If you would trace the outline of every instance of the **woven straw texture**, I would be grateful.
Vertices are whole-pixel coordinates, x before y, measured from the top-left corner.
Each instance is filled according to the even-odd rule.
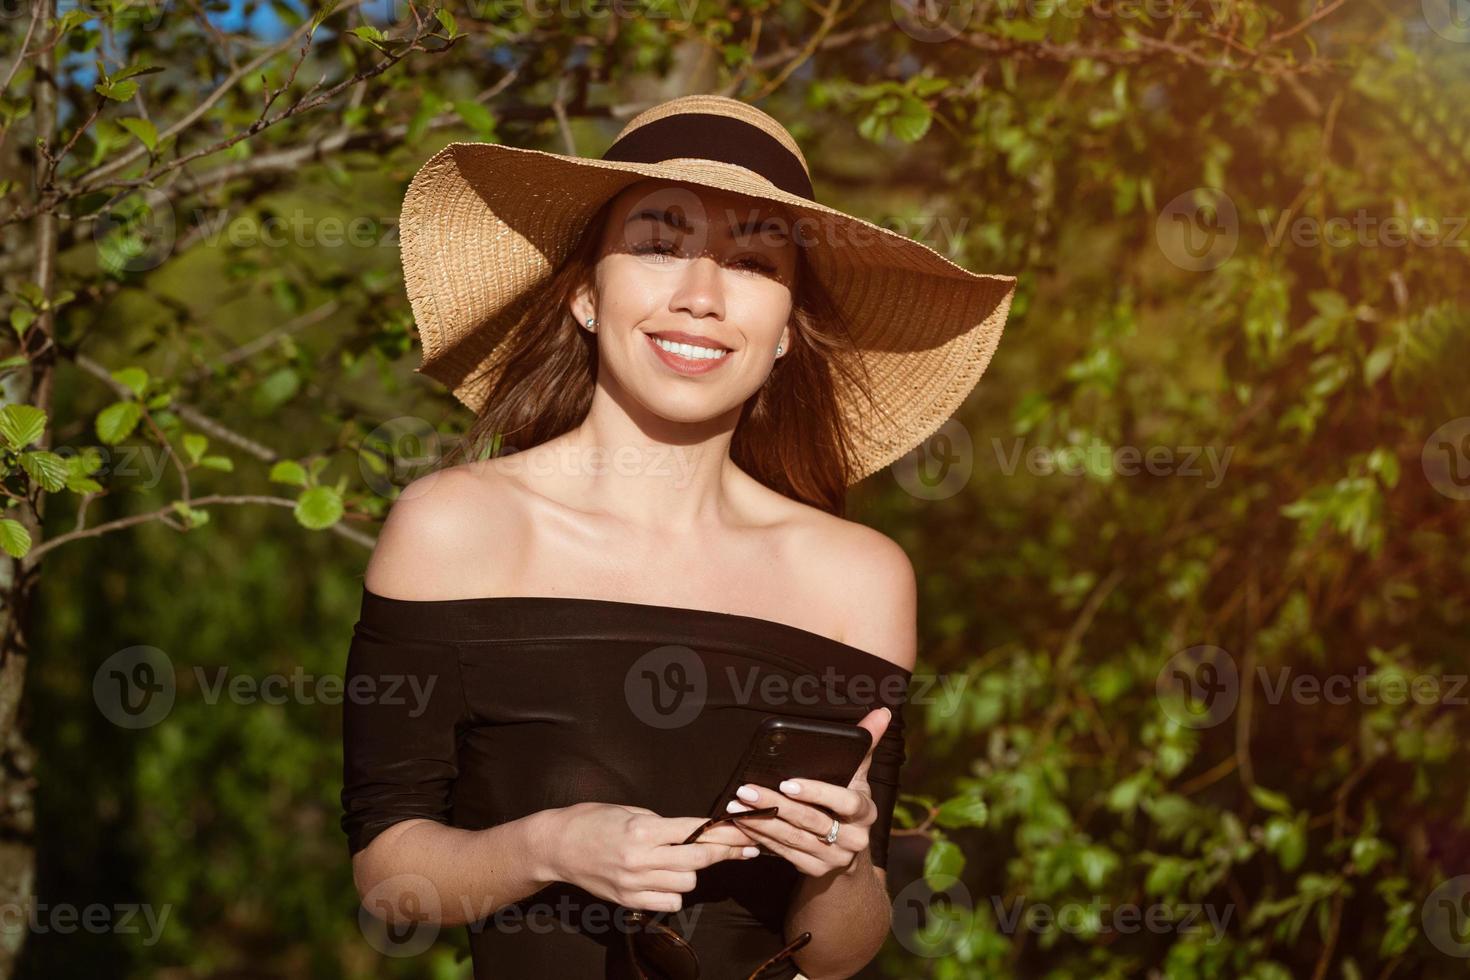
[[[418,372],[444,383],[469,409],[480,413],[505,349],[496,345],[538,299],[537,289],[569,251],[586,222],[605,201],[644,176],[680,180],[784,203],[801,221],[809,262],[848,320],[886,419],[870,410],[862,397],[839,382],[838,393],[856,448],[854,481],[877,471],[927,439],[953,414],[984,373],[1001,336],[1017,282],[1013,276],[971,273],[918,241],[778,188],[745,167],[694,157],[655,163],[605,161],[487,143],[454,142],[429,158],[410,181],[400,216],[401,255],[406,289],[424,349]],[[788,130],[757,108],[722,96],[697,95],[661,103],[630,121],[622,134],[673,112],[719,112],[752,122],[782,142],[807,166]]]

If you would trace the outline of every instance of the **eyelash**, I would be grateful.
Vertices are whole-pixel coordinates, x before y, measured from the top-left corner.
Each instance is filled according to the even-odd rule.
[[[655,254],[666,255],[671,254],[672,250],[670,243],[659,241],[653,241],[637,244],[632,251],[637,255]],[[752,262],[751,271],[770,274],[776,272],[775,267],[767,261],[755,256],[744,256],[738,261],[747,261]]]

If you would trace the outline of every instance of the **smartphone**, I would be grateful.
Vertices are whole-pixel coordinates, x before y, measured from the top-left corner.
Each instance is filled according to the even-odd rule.
[[[847,787],[872,745],[872,735],[865,729],[855,724],[771,715],[765,718],[755,732],[743,758],[710,811],[710,816],[724,816],[728,801],[738,799],[734,793],[741,784],[749,783],[779,791],[779,783],[788,778],[808,778]]]

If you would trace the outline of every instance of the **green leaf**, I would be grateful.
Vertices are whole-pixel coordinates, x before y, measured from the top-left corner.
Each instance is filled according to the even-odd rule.
[[[932,113],[928,105],[916,98],[909,97],[903,100],[901,108],[892,118],[893,133],[903,141],[912,143],[923,137],[928,130],[932,121]]]
[[[252,403],[254,410],[261,416],[268,415],[291,399],[300,387],[300,376],[292,367],[281,367],[265,377],[256,388]]]
[[[935,892],[944,891],[957,881],[965,866],[965,857],[960,848],[948,839],[940,838],[933,841],[925,857],[923,874],[929,888]]]
[[[455,111],[476,133],[487,137],[494,134],[496,123],[493,113],[483,104],[470,100],[458,100],[453,103]]]
[[[865,138],[874,142],[881,142],[886,135],[888,130],[886,118],[878,114],[874,113],[864,117],[859,124],[859,132]]]
[[[149,376],[145,369],[137,367],[128,367],[111,373],[112,378],[131,390],[134,395],[141,398],[146,390],[149,382]]]
[[[162,66],[135,65],[129,66],[110,76],[111,80],[116,81],[142,75],[159,73],[165,70]]]
[[[318,10],[310,22],[308,33],[314,33],[321,23],[335,11],[341,0],[330,0],[319,10]]]
[[[387,41],[385,35],[377,28],[370,25],[363,25],[348,32],[368,42],[381,49],[381,42]]]
[[[1251,797],[1258,805],[1267,810],[1281,814],[1288,814],[1292,811],[1289,800],[1281,794],[1266,789],[1258,785],[1253,785],[1250,790]]]
[[[1193,863],[1182,858],[1171,856],[1157,857],[1145,880],[1144,887],[1147,894],[1154,896],[1161,896],[1177,894],[1194,870]]]
[[[974,796],[957,796],[946,801],[938,808],[935,819],[938,824],[947,828],[976,827],[985,826],[988,820],[988,809],[984,800]]]
[[[48,491],[55,492],[60,490],[65,486],[68,473],[68,465],[64,458],[50,451],[39,450],[22,453],[20,459],[23,469],[38,483]]]
[[[191,463],[198,463],[208,446],[209,440],[206,436],[196,433],[189,433],[184,435],[182,440],[185,452]]]
[[[174,510],[184,521],[186,528],[191,529],[209,523],[210,516],[207,511],[190,507],[185,501],[175,501],[172,505]]]
[[[35,320],[37,316],[36,311],[28,306],[17,305],[11,309],[9,317],[10,324],[19,336],[23,336],[25,332]]]
[[[199,462],[200,466],[209,469],[227,472],[233,472],[233,462],[231,458],[225,456],[215,455],[211,455],[202,458]]]
[[[1267,823],[1264,837],[1267,850],[1276,854],[1283,870],[1290,871],[1295,870],[1302,862],[1305,857],[1307,843],[1306,839],[1305,814],[1301,818],[1295,821],[1282,817],[1273,817]]]
[[[440,8],[436,13],[436,17],[441,25],[445,28],[448,36],[451,40],[458,36],[457,23],[452,13],[446,8]]]
[[[157,130],[155,125],[149,120],[139,117],[130,117],[117,120],[118,124],[139,139],[151,153],[157,148]]]
[[[46,413],[35,406],[14,404],[0,409],[0,435],[12,450],[18,451],[39,439],[44,432],[47,420]]]
[[[25,280],[15,287],[16,293],[32,307],[37,309],[41,308],[45,301],[45,295],[38,284],[29,280]]]
[[[98,437],[103,443],[111,445],[117,444],[130,435],[142,417],[142,407],[139,403],[131,401],[119,401],[107,407],[98,414],[95,427]]]
[[[1390,345],[1384,345],[1374,350],[1366,359],[1363,368],[1365,384],[1372,386],[1392,366],[1396,350]]]
[[[294,510],[295,517],[301,525],[309,529],[318,530],[327,528],[338,522],[344,512],[343,502],[340,495],[330,487],[318,486],[307,489],[300,497]]]
[[[292,460],[281,460],[274,464],[269,473],[269,479],[273,482],[305,487],[308,482],[306,470],[297,462]]]
[[[137,83],[129,80],[114,83],[106,81],[98,82],[94,87],[95,91],[107,98],[117,101],[126,101],[134,96],[137,90]]]
[[[6,553],[15,558],[22,558],[29,552],[31,545],[31,539],[29,534],[19,522],[9,518],[0,520],[0,546]]]
[[[1077,863],[1083,879],[1090,889],[1100,889],[1108,875],[1118,868],[1121,862],[1117,854],[1105,847],[1093,845],[1085,848],[1079,853]]]

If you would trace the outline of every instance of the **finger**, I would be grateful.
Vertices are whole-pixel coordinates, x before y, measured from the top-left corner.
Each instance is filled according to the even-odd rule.
[[[859,726],[867,730],[872,737],[870,746],[851,782],[861,781],[865,786],[875,750],[892,721],[892,710],[884,706],[872,710],[859,722]]]
[[[619,903],[630,908],[658,912],[662,911],[677,912],[682,910],[683,898],[682,893],[648,890],[638,890],[628,894],[625,901]]]
[[[820,781],[802,778],[798,780],[784,780],[781,785],[795,787],[795,792],[780,792],[753,784],[740,787],[754,792],[756,799],[748,804],[737,800],[726,806],[732,812],[742,812],[736,808],[779,805],[781,819],[800,829],[823,836],[829,831],[834,816],[843,824],[859,824],[865,826],[876,818],[876,808],[867,794]],[[741,823],[761,822],[755,818]],[[818,807],[827,807],[831,812],[825,812]]]
[[[759,855],[744,853],[747,847],[753,847],[749,837],[742,835],[744,839],[739,843],[726,844],[697,842],[686,845],[676,845],[660,849],[657,860],[661,869],[684,871],[697,870],[725,860],[742,860]]]
[[[697,840],[690,843],[707,843],[731,845],[740,845],[749,843],[750,839],[741,830],[738,822],[726,822],[712,827],[704,831]]]
[[[807,808],[824,807],[843,822],[858,822],[863,819],[871,803],[868,795],[858,790],[804,777],[783,779],[778,788],[783,805],[783,816],[792,803],[806,804]],[[828,825],[831,817],[818,811]],[[806,821],[798,821],[803,826],[811,826]]]
[[[808,832],[791,826],[783,820],[770,821],[750,821],[747,827],[752,837],[774,854],[784,858],[806,875],[820,876],[835,868],[850,864],[855,850],[845,845],[843,834],[854,833],[850,828],[840,828],[837,842],[829,845]]]
[[[666,826],[659,828],[667,835],[656,842],[662,844],[681,844],[687,841],[691,843],[696,841],[730,839],[720,837],[721,830],[734,821],[706,818],[681,818],[665,821]]]

